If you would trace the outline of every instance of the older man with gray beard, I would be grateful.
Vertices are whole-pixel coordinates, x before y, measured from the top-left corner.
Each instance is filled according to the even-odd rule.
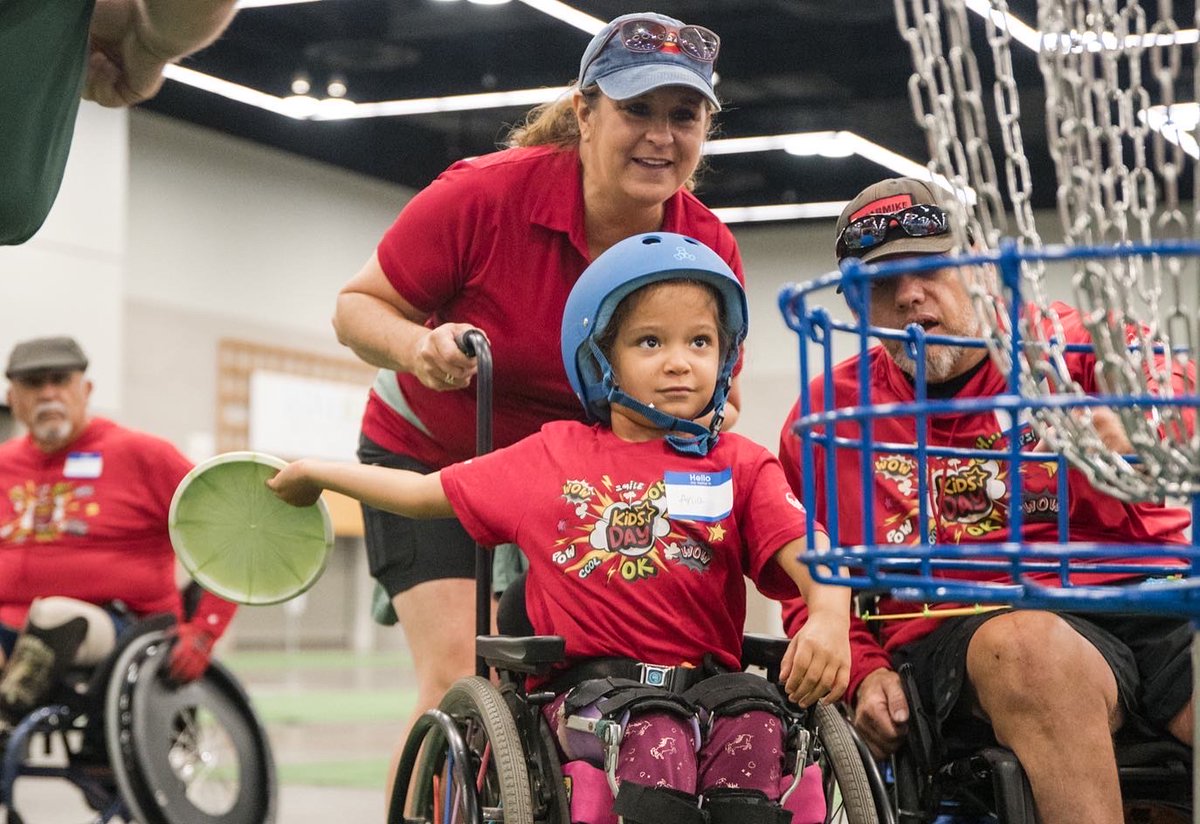
[[[190,462],[168,442],[87,413],[93,383],[84,375],[89,362],[77,341],[65,336],[24,341],[13,348],[5,374],[10,382],[7,397],[13,416],[28,432],[0,445],[0,740],[44,698],[70,664],[96,664],[114,648],[116,636],[132,619],[152,613],[168,613],[183,621],[183,609],[166,522],[174,489],[191,468]],[[178,682],[196,679],[207,669],[211,648],[233,616],[236,606],[205,592],[189,621],[179,623],[169,671]]]
[[[894,665],[910,662],[933,732],[946,751],[957,754],[997,741],[1014,751],[1028,775],[1040,822],[1117,824],[1123,820],[1112,734],[1134,718],[1188,743],[1192,726],[1189,623],[1172,619],[1016,610],[957,617],[914,611],[912,605],[883,598],[878,640],[860,621],[852,625],[851,695],[855,726],[878,757],[894,751],[907,732],[910,711]],[[833,515],[826,503],[834,495],[840,544],[914,545],[920,540],[918,471],[926,474],[929,541],[938,544],[1002,542],[1056,543],[1059,508],[1066,508],[1072,542],[1185,543],[1186,511],[1148,503],[1127,504],[1098,492],[1079,471],[1069,472],[1065,499],[1059,498],[1055,463],[1022,462],[1020,499],[1015,501],[1006,466],[986,456],[971,456],[968,450],[1009,448],[1010,430],[995,410],[931,414],[924,424],[928,446],[948,449],[918,464],[909,453],[889,451],[885,444],[915,444],[917,424],[912,417],[882,416],[873,422],[873,475],[865,492],[861,452],[835,446],[836,489],[827,489],[826,448],[819,443],[814,451],[815,518],[826,524]],[[848,204],[837,224],[835,255],[874,263],[949,253],[955,245],[938,193],[927,182],[899,177],[869,186]],[[902,330],[915,323],[931,335],[977,338],[981,328],[968,288],[992,271],[943,267],[870,281],[867,305],[871,327]],[[887,340],[832,367],[832,398],[825,398],[825,375],[812,381],[809,395],[813,410],[915,402],[915,363],[901,341]],[[1008,392],[1006,378],[979,346],[941,344],[926,347],[925,394],[929,399],[985,399]],[[798,403],[782,428],[780,457],[794,489],[801,495],[800,442],[792,426],[798,415]],[[1072,377],[1087,393],[1098,395],[1095,355],[1084,346],[1064,358]],[[1087,344],[1090,340],[1075,308],[1055,303],[1067,344]],[[1093,413],[1106,421],[1105,444],[1119,452],[1129,445],[1113,412],[1098,409]],[[791,635],[805,620],[802,602],[785,604],[784,625]],[[858,424],[849,421],[834,425],[836,437],[849,444],[860,437]],[[1020,535],[1010,535],[1010,511],[1017,505],[1026,513]],[[875,523],[864,524],[863,495],[872,494]],[[1020,450],[1038,449],[1032,433],[1021,433]],[[862,387],[858,376],[865,365],[869,386]]]

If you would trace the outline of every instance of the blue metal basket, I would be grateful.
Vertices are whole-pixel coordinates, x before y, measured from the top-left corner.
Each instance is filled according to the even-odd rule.
[[[1007,376],[1008,391],[991,397],[928,399],[924,386],[925,347],[934,343],[983,348],[981,340],[929,335],[916,324],[901,332],[871,327],[867,322],[868,282],[906,272],[981,265],[995,266],[1006,288],[1005,308],[1012,333],[1010,363],[1020,363],[1021,268],[1028,263],[1141,256],[1197,257],[1200,244],[1179,242],[1100,249],[1053,247],[1024,252],[1008,241],[999,251],[946,258],[915,258],[875,265],[849,260],[843,270],[783,289],[778,300],[787,324],[798,334],[801,394],[795,431],[800,440],[800,471],[811,539],[816,528],[815,512],[822,511],[834,550],[803,556],[818,581],[889,591],[897,598],[919,602],[1000,603],[1039,608],[1167,613],[1200,619],[1200,548],[1193,533],[1190,544],[1131,545],[1127,542],[1072,542],[1068,505],[1068,464],[1060,455],[1029,451],[1028,417],[1049,406],[1200,406],[1200,396],[1025,397],[1016,372]],[[938,543],[930,532],[929,508],[932,466],[947,460],[993,462],[1006,469],[1009,500],[1022,503],[1023,464],[1056,462],[1058,509],[1053,539],[1026,543],[1027,523],[1023,505],[1007,506],[1007,538],[1001,542]],[[914,467],[916,527],[897,544],[881,540],[875,504],[876,457],[900,456]],[[917,364],[912,403],[873,403],[869,382],[868,354],[874,338],[902,339]],[[1002,450],[931,444],[928,425],[939,417],[990,412],[1005,424]],[[818,409],[809,387],[819,374],[823,399],[834,399],[835,342],[859,354],[858,403],[844,408]],[[873,440],[874,424],[890,419],[912,421],[914,437],[910,443],[889,443]],[[817,455],[847,455],[856,456],[856,487],[839,477],[838,459],[825,460],[819,471]],[[846,299],[857,320],[836,321],[821,303]],[[861,522],[846,530],[847,491],[858,489]],[[1176,565],[1148,576],[1147,561]],[[1200,510],[1200,496],[1188,500],[1193,524]],[[817,506],[818,470],[828,492]],[[862,541],[850,544],[838,534],[844,531],[862,536]],[[1094,584],[1095,578],[1127,577]]]

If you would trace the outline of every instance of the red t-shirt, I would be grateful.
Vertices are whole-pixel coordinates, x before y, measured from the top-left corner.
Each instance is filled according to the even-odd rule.
[[[442,470],[441,481],[456,514],[474,539],[487,546],[516,541],[528,555],[530,565],[526,596],[529,617],[536,632],[564,636],[569,660],[616,656],[664,665],[701,664],[707,652],[725,667],[738,667],[746,609],[744,575],[769,597],[780,599],[796,594],[796,586],[772,557],[788,542],[804,536],[805,517],[774,457],[760,445],[726,432],[706,457],[679,455],[663,439],[632,444],[617,437],[607,427],[566,421],[552,423],[511,447]]]
[[[814,451],[815,516],[826,524],[830,494],[837,495],[838,545],[852,546],[864,543],[911,545],[919,543],[916,469],[915,458],[878,449],[873,454],[874,536],[863,538],[861,452],[848,448],[838,450],[836,489],[828,490],[824,451],[819,444]],[[1008,542],[1010,499],[1009,465],[1004,460],[929,456],[927,468],[929,535],[938,544]],[[1186,543],[1183,531],[1191,520],[1185,510],[1152,504],[1126,504],[1096,490],[1081,472],[1073,469],[1067,474],[1069,541],[1095,543],[1128,542],[1136,544]],[[1022,462],[1023,541],[1057,543],[1059,505],[1056,462]],[[935,446],[985,450],[1007,450],[1007,414],[992,411],[931,418],[926,443]],[[879,345],[868,351],[871,405],[914,402],[914,386]],[[889,661],[860,623],[855,628],[851,685],[855,688],[865,675]],[[859,355],[839,363],[833,370],[834,409],[860,405]],[[890,650],[921,638],[936,628],[936,619],[884,620],[879,625],[884,648]],[[791,430],[800,413],[797,401],[781,431],[780,458],[796,495],[801,495],[800,438]],[[991,397],[1007,392],[1007,380],[989,358],[957,394],[956,398]],[[914,419],[891,417],[876,420],[872,435],[874,442],[916,443]],[[1087,393],[1097,393],[1092,353],[1067,353],[1065,358],[1071,375]],[[1059,302],[1054,307],[1060,316],[1067,343],[1085,343],[1090,339],[1075,310]],[[785,627],[792,633],[804,622],[803,603],[791,601],[784,606]],[[810,394],[813,411],[825,409],[823,376],[812,380]],[[915,605],[886,598],[879,604],[881,613],[912,612]],[[858,440],[858,424],[844,421],[835,427],[837,437]],[[1122,577],[1111,575],[1072,575],[1075,583],[1101,583]],[[1000,573],[961,572],[957,577],[981,580],[1006,580]],[[1032,450],[1036,436],[1027,430],[1022,449]],[[1054,581],[1054,572],[1031,577]]]
[[[378,246],[378,261],[391,284],[412,306],[430,314],[429,327],[448,322],[471,323],[486,332],[492,345],[495,380],[494,417],[496,446],[506,446],[536,431],[549,420],[581,419],[584,412],[571,390],[559,355],[562,315],[569,291],[590,261],[586,236],[579,154],[573,149],[533,147],[510,149],[454,164],[407,204]],[[383,380],[398,381],[399,389],[428,434],[421,432],[372,391],[363,422],[363,434],[383,447],[437,468],[474,455],[475,403],[473,391],[438,392],[427,389],[411,374],[384,373]],[[742,263],[730,231],[690,193],[682,190],[666,201],[662,230],[690,235],[714,249],[742,279]]]
[[[41,452],[27,435],[0,445],[0,623],[15,627],[23,626],[30,602],[36,597],[63,596],[98,604],[120,599],[137,614],[164,613],[180,614],[181,601],[174,574],[175,556],[168,537],[168,511],[175,488],[192,465],[170,442],[119,426],[111,421],[96,417],[67,448],[51,454]],[[200,613],[218,636],[236,607],[208,594]]]

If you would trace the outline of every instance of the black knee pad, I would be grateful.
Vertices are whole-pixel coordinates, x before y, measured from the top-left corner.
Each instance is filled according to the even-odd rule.
[[[28,624],[18,638],[12,655],[5,664],[3,673],[0,677],[0,717],[12,724],[39,704],[52,687],[60,681],[73,660],[87,633],[88,625],[86,618],[77,617],[49,630]]]
[[[714,716],[735,716],[748,711],[759,710],[773,714],[787,722],[791,720],[778,687],[759,676],[744,672],[721,673],[705,679],[686,691],[684,697],[701,709]]]
[[[710,824],[790,824],[793,817],[791,812],[783,809],[778,803],[769,800],[766,795],[757,790],[730,788],[719,788],[706,791],[703,795],[702,809],[708,813]]]
[[[621,784],[612,811],[622,818],[625,824],[662,824],[667,821],[676,824],[708,824],[708,815],[700,809],[696,795],[665,787],[651,787],[624,780]]]

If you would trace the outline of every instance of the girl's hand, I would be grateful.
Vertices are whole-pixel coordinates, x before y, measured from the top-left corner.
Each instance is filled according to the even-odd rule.
[[[849,682],[850,654],[848,615],[827,616],[814,612],[792,639],[782,662],[780,676],[789,699],[804,708],[818,701],[826,705],[837,700],[845,693]]]
[[[301,460],[290,463],[271,478],[267,479],[266,484],[278,497],[287,503],[299,507],[311,506],[316,503],[324,489],[311,479],[305,461]]]

